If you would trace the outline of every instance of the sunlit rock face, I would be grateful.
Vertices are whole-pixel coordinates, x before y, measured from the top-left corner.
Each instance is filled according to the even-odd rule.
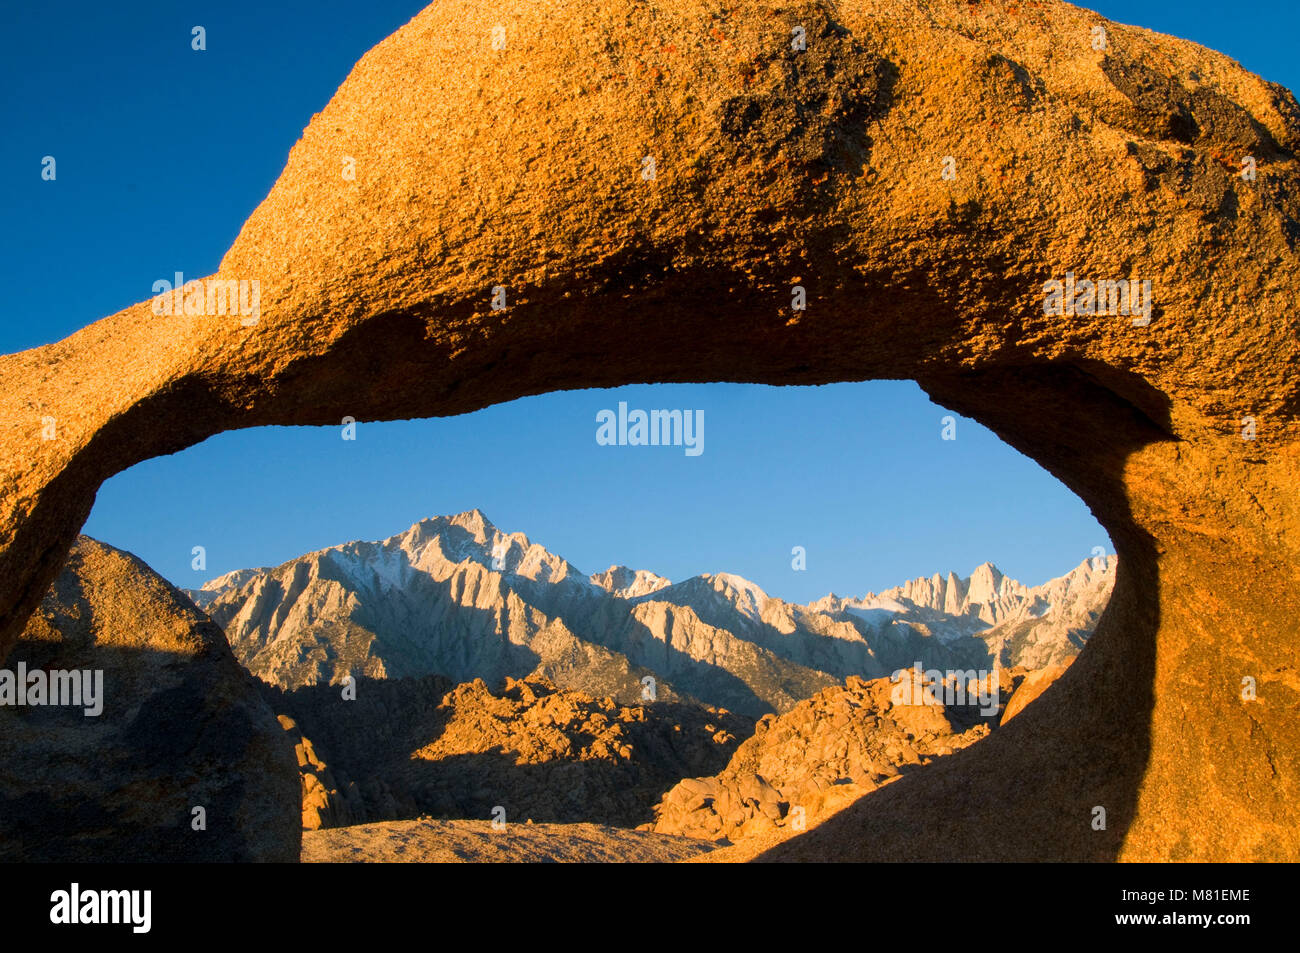
[[[982,744],[875,793],[779,850],[783,858],[1295,859],[1300,853],[1296,710],[1300,442],[1297,421],[1297,158],[1300,112],[1292,95],[1218,54],[1056,2],[1008,7],[895,0],[717,6],[703,2],[449,3],[430,7],[365,56],[291,152],[285,171],[222,261],[218,279],[261,282],[257,322],[228,313],[161,316],[145,301],[53,345],[0,359],[4,483],[0,509],[0,646],[11,647],[58,572],[104,478],[229,428],[451,414],[545,390],[647,381],[734,380],[784,384],[913,377],[942,405],[980,420],[1078,492],[1112,536],[1121,568],[1106,616],[1078,662],[1032,706]],[[1078,282],[1135,281],[1139,296],[1098,300]],[[795,285],[806,290],[807,309],[791,310]]]

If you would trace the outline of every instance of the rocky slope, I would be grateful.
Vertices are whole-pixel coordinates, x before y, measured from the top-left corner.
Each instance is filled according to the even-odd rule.
[[[991,680],[984,680],[985,697],[994,703],[987,714],[970,705],[944,704],[945,699],[910,673],[898,680],[849,678],[845,685],[826,689],[781,716],[769,715],[758,721],[754,735],[741,745],[724,770],[715,776],[683,779],[655,807],[655,821],[643,827],[660,833],[736,841],[781,830],[798,831],[910,771],[975,743],[997,726],[999,714],[1025,677],[1024,669],[1000,671],[995,695]]]
[[[1066,576],[1037,587],[1025,587],[986,563],[967,578],[937,576],[859,599],[826,598],[808,607],[785,602],[733,574],[702,575],[674,584],[652,572],[616,567],[589,578],[521,533],[504,534],[478,511],[421,521],[405,533],[379,542],[353,542],[304,556],[272,569],[240,570],[211,581],[193,594],[223,628],[242,662],[261,678],[285,688],[340,681],[348,674],[379,679],[440,674],[458,682],[479,678],[498,686],[505,677],[540,676],[564,687],[634,703],[642,699],[644,678],[655,678],[655,698],[699,701],[753,716],[787,711],[801,700],[852,675],[877,678],[920,661],[926,667],[990,668],[994,654],[1002,665],[1044,665],[1067,661],[1077,654],[1105,604],[1114,575],[1114,558],[1086,562]]]
[[[504,810],[507,821],[590,822],[631,828],[650,819],[653,803],[680,778],[719,771],[753,727],[752,720],[729,712],[667,701],[627,706],[610,699],[561,689],[543,679],[507,680],[503,689],[493,692],[481,679],[455,686],[438,676],[419,679],[358,680],[355,700],[347,700],[335,686],[312,686],[288,692],[266,687],[268,701],[297,745],[302,783],[304,828],[313,829],[428,815],[449,819],[491,818],[496,807]]]
[[[87,716],[83,707],[0,704],[0,859],[28,861],[293,861],[300,851],[300,792],[292,748],[252,679],[237,663],[219,629],[177,590],[133,556],[83,536],[78,539],[63,570],[3,666],[5,672],[92,672],[103,676],[97,715]]]

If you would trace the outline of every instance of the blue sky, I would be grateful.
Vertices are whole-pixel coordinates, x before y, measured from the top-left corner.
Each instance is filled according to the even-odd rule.
[[[422,517],[479,507],[504,530],[522,530],[590,573],[619,561],[679,579],[701,571],[738,571],[777,595],[803,601],[831,591],[856,594],[936,571],[966,572],[987,558],[1028,583],[1062,573],[1109,541],[1080,501],[1046,473],[973,422],[960,420],[957,441],[940,440],[942,411],[909,382],[870,382],[791,390],[742,385],[647,386],[545,395],[451,419],[361,425],[356,442],[342,441],[337,428],[274,428],[223,434],[181,454],[143,463],[105,483],[85,532],[136,553],[177,584],[191,585],[232,568],[270,564],[347,539],[390,536]],[[150,296],[153,281],[180,271],[193,278],[212,273],[244,220],[270,189],[305,124],[323,107],[360,55],[423,8],[417,0],[101,4],[52,2],[0,5],[0,83],[4,137],[0,150],[0,273],[7,289],[0,307],[0,350],[10,352],[58,340],[85,324]],[[1262,75],[1295,90],[1300,77],[1293,46],[1300,14],[1293,3],[1109,2],[1091,5],[1110,18],[1186,37],[1223,51]],[[595,414],[622,399],[632,407],[700,408],[705,412],[705,454],[689,458],[677,448],[597,447]],[[194,545],[207,547],[207,571],[190,570]],[[191,27],[207,30],[207,51],[190,50]],[[790,549],[806,547],[807,571],[792,571]],[[57,160],[57,180],[41,181],[41,159]]]

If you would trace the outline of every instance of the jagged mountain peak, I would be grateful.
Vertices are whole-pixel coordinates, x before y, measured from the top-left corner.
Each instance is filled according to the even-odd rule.
[[[630,599],[649,594],[672,585],[671,581],[655,573],[645,570],[634,570],[624,565],[613,565],[601,573],[592,574],[589,578],[593,584],[617,597]]]
[[[744,595],[758,602],[765,601],[771,597],[755,582],[737,574],[725,572],[710,574],[705,574],[701,577],[710,581],[714,588],[720,591]]]
[[[452,543],[452,552],[449,556],[472,552],[485,547],[490,551],[494,544],[499,538],[511,534],[504,534],[477,508],[456,514],[430,517],[418,521],[406,531],[378,542],[382,544],[406,543],[413,549],[418,549],[437,538],[444,538]],[[527,545],[526,537],[518,534],[522,539],[523,545]]]
[[[739,611],[755,620],[760,620],[763,607],[770,598],[764,590],[755,583],[736,574],[723,572],[702,577],[711,583],[713,588],[734,604]]]
[[[492,521],[477,507],[454,515],[442,518],[445,522],[453,526],[461,527],[471,534],[475,540],[486,543],[501,532]]]
[[[266,571],[266,567],[235,570],[222,575],[203,584],[201,589],[205,591],[215,591],[238,585],[260,572]]]
[[[1006,577],[990,562],[985,562],[974,569],[970,577],[965,581],[966,593],[966,599],[968,603],[988,603],[998,598],[1002,593],[1002,582]]]
[[[565,580],[582,590],[591,589],[594,583],[564,559],[532,541],[522,532],[504,533],[478,508],[456,514],[428,517],[387,538],[372,541],[354,540],[305,554],[273,568],[235,570],[206,582],[200,590],[189,590],[191,597],[205,606],[220,594],[238,589],[262,577],[291,575],[302,571],[302,565],[333,566],[328,572],[343,576],[352,587],[385,591],[405,586],[412,574],[444,577],[451,567],[473,563],[492,573],[523,577],[537,583],[558,583]]]
[[[736,574],[723,572],[714,574],[706,573],[695,576],[643,596],[640,601],[667,601],[677,605],[693,607],[702,618],[713,616],[711,610],[720,604],[734,610],[752,621],[760,621],[764,605],[773,599],[756,583]]]

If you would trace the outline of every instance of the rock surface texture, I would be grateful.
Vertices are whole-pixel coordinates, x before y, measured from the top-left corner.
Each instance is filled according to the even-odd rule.
[[[473,3],[437,2],[366,55],[291,151],[285,171],[220,264],[219,279],[261,281],[260,321],[247,326],[231,314],[158,317],[146,301],[49,346],[0,358],[4,490],[0,503],[0,647],[10,649],[57,574],[103,480],[134,463],[232,428],[455,414],[531,393],[641,381],[739,380],[784,384],[912,377],[940,404],[981,421],[1076,491],[1110,532],[1121,566],[1107,613],[1081,657],[1042,698],[981,744],[882,789],[767,855],[773,858],[1297,859],[1300,855],[1296,553],[1300,542],[1300,311],[1296,307],[1300,109],[1292,95],[1214,52],[1061,3],[858,0],[727,5],[699,0]],[[1043,283],[1067,277],[1151,281],[1151,323],[1111,314],[1045,314]],[[793,285],[807,289],[807,311],[791,311]]]
[[[155,861],[297,861],[300,849],[300,795],[292,744],[261,697],[253,678],[240,668],[219,629],[174,588],[132,555],[80,536],[65,567],[4,665],[11,670],[102,673],[102,691],[96,693],[99,714],[87,715],[83,706],[0,706],[0,860],[52,862]],[[196,829],[195,807],[202,807],[202,824]]]

